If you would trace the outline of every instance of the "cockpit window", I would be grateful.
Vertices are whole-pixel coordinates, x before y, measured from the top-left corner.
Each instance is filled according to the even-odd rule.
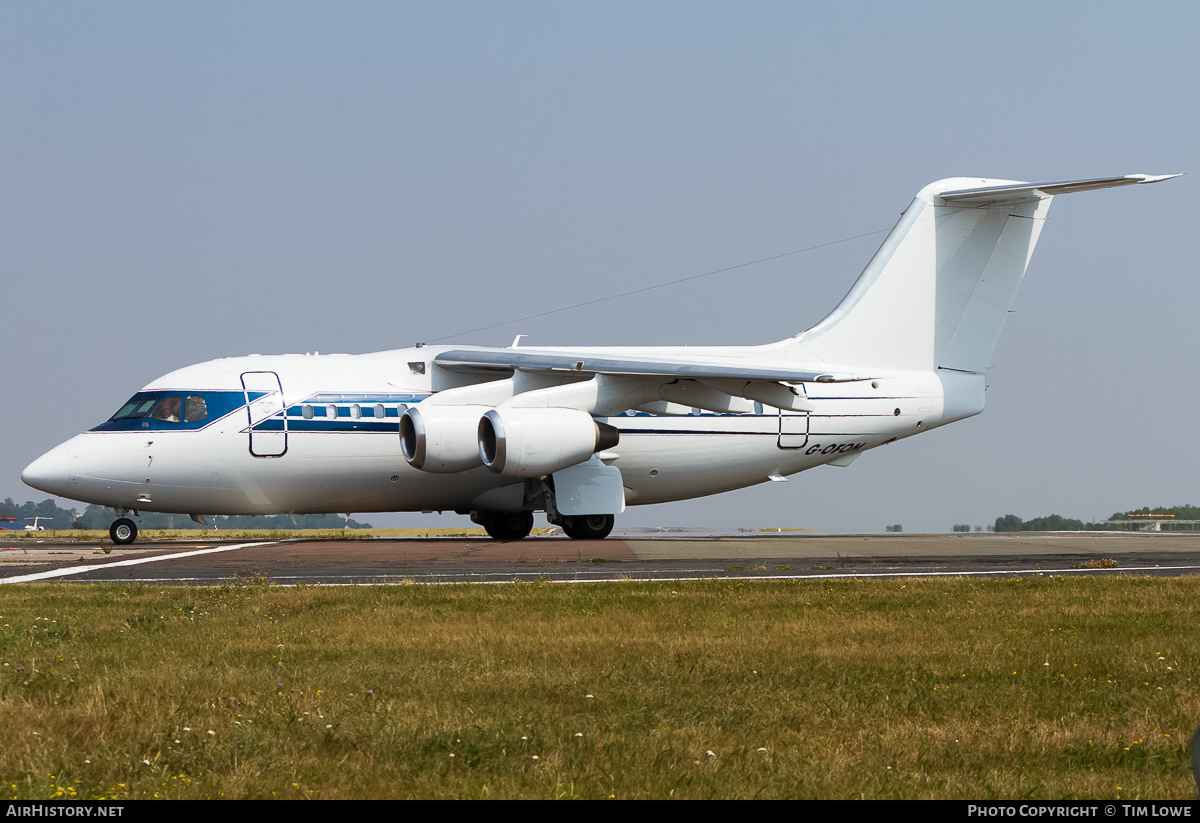
[[[206,390],[188,394],[186,389],[167,389],[137,392],[107,421],[91,431],[139,431],[143,430],[172,431],[198,430],[210,425],[212,421],[223,418],[239,409],[244,409],[247,401],[244,390]]]
[[[165,397],[156,405],[150,413],[150,418],[167,422],[176,423],[180,422],[180,414],[181,398],[177,397]]]
[[[207,405],[204,397],[199,395],[190,395],[185,398],[183,420],[184,423],[190,423],[201,422],[207,418]]]
[[[127,402],[117,413],[113,415],[112,420],[133,419],[144,417],[157,400],[157,398],[152,397],[150,398],[134,398]]]
[[[149,396],[139,395],[127,402],[110,420],[114,421],[131,420],[146,418],[159,421],[173,423],[200,423],[208,418],[208,403],[203,395],[189,395],[182,397],[177,395],[164,397],[160,395]]]

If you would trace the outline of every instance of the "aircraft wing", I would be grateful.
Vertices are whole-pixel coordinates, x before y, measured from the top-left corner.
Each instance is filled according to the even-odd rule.
[[[680,359],[643,356],[611,356],[581,352],[573,354],[554,351],[479,348],[445,351],[433,358],[437,366],[451,370],[511,372],[515,370],[547,373],[568,372],[614,376],[702,379],[734,379],[797,383],[814,382],[823,383],[846,382],[872,379],[872,374],[834,373],[787,365],[769,366],[698,360],[690,362]]]

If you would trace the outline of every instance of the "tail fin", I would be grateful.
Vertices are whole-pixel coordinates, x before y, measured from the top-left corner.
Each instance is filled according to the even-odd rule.
[[[1052,198],[1057,194],[1164,180],[1174,176],[1129,175],[1122,177],[1037,184],[974,178],[950,178],[922,188],[842,302],[820,323],[782,344],[790,358],[823,361],[840,366],[906,370],[950,369],[976,373],[984,372],[992,358],[1006,318],[1035,247]]]

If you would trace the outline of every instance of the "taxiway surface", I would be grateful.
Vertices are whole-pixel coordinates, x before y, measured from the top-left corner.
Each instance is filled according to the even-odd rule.
[[[436,583],[530,581],[674,580],[720,578],[900,577],[938,575],[1088,574],[1101,573],[1180,575],[1200,573],[1200,533],[1046,533],[919,535],[838,535],[749,533],[744,535],[628,534],[601,541],[574,541],[560,537],[532,537],[522,541],[500,542],[484,538],[431,538],[245,542],[200,540],[168,543],[141,543],[105,552],[96,544],[0,539],[0,584],[52,581],[219,585],[251,578],[265,578],[279,585],[362,585],[415,582]]]

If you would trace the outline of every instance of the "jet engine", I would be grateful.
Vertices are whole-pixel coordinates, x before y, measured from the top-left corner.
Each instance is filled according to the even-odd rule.
[[[564,408],[507,408],[488,410],[478,422],[478,456],[489,469],[503,476],[528,478],[544,476],[587,460],[593,453],[616,446],[620,431],[611,425],[596,422],[587,412]]]
[[[400,418],[399,428],[402,454],[408,463],[417,469],[434,473],[451,473],[463,471],[479,466],[481,459],[476,439],[480,419],[486,407],[467,405],[426,406],[410,406]]]

